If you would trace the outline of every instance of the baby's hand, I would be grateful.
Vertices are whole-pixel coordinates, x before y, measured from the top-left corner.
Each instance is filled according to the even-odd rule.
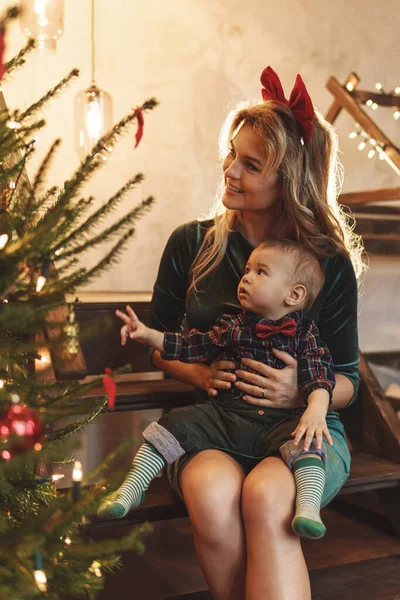
[[[302,416],[296,428],[291,435],[295,436],[294,443],[296,446],[305,434],[304,451],[308,451],[314,436],[315,436],[317,449],[321,449],[324,435],[329,445],[333,446],[333,442],[326,423],[326,410],[321,406],[322,410],[315,406],[309,406]]]
[[[116,310],[116,314],[125,324],[121,329],[121,343],[124,347],[128,338],[130,338],[142,343],[146,343],[148,337],[147,333],[149,328],[140,321],[136,314],[131,307],[127,304],[126,309],[128,315],[119,310]]]

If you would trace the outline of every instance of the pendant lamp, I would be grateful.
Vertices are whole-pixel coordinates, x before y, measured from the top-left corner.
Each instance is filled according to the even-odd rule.
[[[94,0],[91,0],[91,53],[92,81],[89,88],[78,93],[75,100],[75,147],[82,161],[91,151],[101,136],[112,127],[112,100],[110,95],[106,92],[98,88],[95,82],[95,13]]]
[[[21,0],[20,4],[21,8],[20,25],[25,34],[30,38],[34,38],[40,54],[42,56],[56,51],[57,42],[63,33],[64,27],[64,0]]]

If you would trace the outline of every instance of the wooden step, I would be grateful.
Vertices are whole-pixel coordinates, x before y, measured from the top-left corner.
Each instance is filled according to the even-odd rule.
[[[94,526],[97,529],[141,523],[145,521],[160,521],[173,518],[181,518],[187,516],[186,506],[175,496],[168,483],[166,476],[154,479],[150,486],[143,504],[129,513],[126,517],[117,521],[92,516],[90,528]],[[355,453],[352,457],[352,463],[350,476],[340,492],[340,495],[373,490],[393,489],[398,495],[398,500],[400,504],[400,465],[365,453]]]

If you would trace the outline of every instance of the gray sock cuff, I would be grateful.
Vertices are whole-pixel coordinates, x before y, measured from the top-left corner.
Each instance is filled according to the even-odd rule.
[[[167,463],[170,464],[174,463],[177,459],[186,453],[176,438],[164,427],[156,422],[152,422],[143,432],[143,438],[155,447],[158,452],[162,455]]]
[[[304,451],[304,439],[302,439],[296,447],[293,440],[290,440],[283,444],[279,449],[282,457],[285,462],[290,469],[292,469],[293,462],[303,455],[312,454],[318,455],[322,460],[325,467],[328,458],[325,444],[323,441],[321,449],[317,449],[315,439],[312,440],[310,447],[308,451]]]

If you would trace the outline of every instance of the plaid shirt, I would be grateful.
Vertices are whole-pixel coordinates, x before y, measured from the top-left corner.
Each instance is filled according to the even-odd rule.
[[[179,360],[189,363],[203,362],[210,365],[215,359],[232,361],[240,368],[255,372],[240,363],[243,357],[252,358],[282,370],[286,365],[272,353],[272,348],[285,351],[298,360],[298,371],[299,387],[306,404],[309,394],[316,389],[323,388],[327,390],[331,401],[335,380],[332,358],[326,345],[321,341],[319,332],[314,322],[302,311],[295,311],[276,321],[269,321],[253,313],[247,311],[236,315],[228,314],[222,315],[210,330],[204,333],[193,328],[187,335],[176,333],[164,333],[164,351],[162,357],[168,360]],[[293,318],[296,323],[296,335],[292,337],[280,333],[271,335],[267,340],[256,336],[256,323],[278,325],[289,318]],[[233,386],[232,394],[243,395]]]

